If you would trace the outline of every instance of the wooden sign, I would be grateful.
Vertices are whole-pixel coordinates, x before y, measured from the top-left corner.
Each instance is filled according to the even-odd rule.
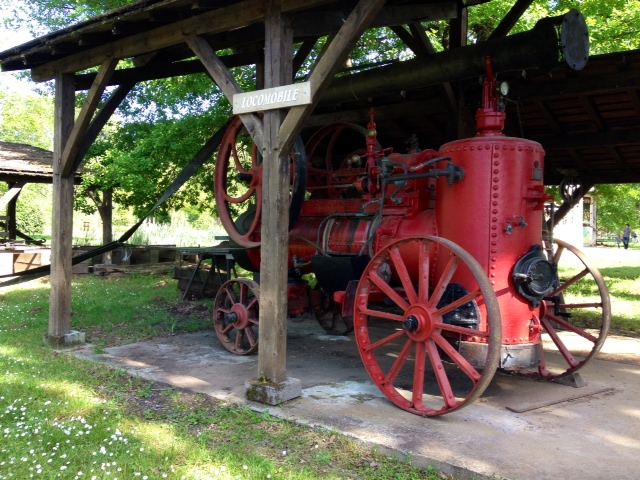
[[[233,113],[238,114],[262,111],[301,105],[306,105],[311,103],[311,91],[310,82],[303,82],[289,85],[233,95]]]

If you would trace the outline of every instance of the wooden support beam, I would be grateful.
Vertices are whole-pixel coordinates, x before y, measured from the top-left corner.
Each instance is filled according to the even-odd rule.
[[[186,38],[187,44],[198,57],[222,92],[227,98],[232,105],[233,103],[233,94],[243,93],[243,91],[224,64],[205,39],[195,36]],[[259,117],[254,114],[245,114],[239,116],[258,148],[262,150],[264,136],[262,123]]]
[[[458,3],[458,13],[456,18],[450,21],[450,40],[449,49],[452,50],[467,45],[468,21],[468,8],[462,5],[462,1]]]
[[[420,51],[424,56],[436,53],[436,51],[431,42],[429,38],[426,34],[424,27],[419,23],[409,23],[409,29],[413,36],[419,44]],[[418,54],[418,52],[415,53]]]
[[[72,173],[74,164],[77,164],[76,159],[78,152],[89,125],[99,103],[111,75],[117,66],[118,60],[107,60],[101,67],[94,81],[87,98],[75,123],[71,133],[67,141],[60,159],[61,173],[62,177],[67,177]]]
[[[297,51],[293,60],[293,72],[298,72],[304,62],[315,46],[319,38],[320,37],[313,37],[312,39],[308,39],[303,42]]]
[[[318,100],[346,59],[349,54],[364,31],[370,24],[384,4],[386,0],[360,0],[330,44],[316,64],[309,80],[311,84],[312,96],[312,104],[291,108],[280,129],[280,149],[285,152],[291,150],[296,136],[307,118],[313,110]]]
[[[640,145],[640,131],[635,129],[629,129],[585,134],[569,135],[560,133],[544,137],[534,137],[534,139],[542,144],[545,150],[559,149],[561,150],[570,149],[593,148],[601,148],[609,146],[632,146]]]
[[[390,28],[401,41],[411,50],[418,56],[424,56],[425,52],[421,50],[420,46],[414,37],[404,26],[399,25],[390,27]]]
[[[220,33],[232,30],[257,23],[264,19],[264,9],[263,0],[245,0],[221,9],[216,10],[140,33],[131,35],[113,42],[80,52],[76,54],[38,66],[32,70],[32,79],[38,82],[50,80],[61,72],[77,72],[94,66],[110,58],[119,59],[132,57],[184,43],[187,37]],[[283,12],[295,11],[302,8],[311,8],[328,3],[332,0],[283,0]]]
[[[51,287],[48,335],[51,343],[60,344],[64,342],[64,336],[70,332],[71,316],[72,237],[73,215],[73,199],[74,175],[63,176],[61,163],[64,146],[68,141],[74,125],[75,91],[73,83],[73,74],[61,74],[56,78],[53,171],[53,205],[51,251],[51,266],[50,283]]]
[[[258,375],[270,379],[275,385],[286,381],[286,339],[288,312],[287,303],[289,198],[290,161],[286,152],[280,149],[279,134],[282,115],[281,110],[269,110],[264,112],[264,124],[265,142],[262,151],[263,161],[261,255],[261,291],[259,319],[260,323],[260,343],[258,369]],[[266,0],[265,5],[265,89],[292,83],[293,34],[281,12],[281,0]]]
[[[494,30],[489,37],[489,39],[501,38],[506,36],[512,29],[527,9],[533,2],[533,0],[517,0],[510,10]]]
[[[153,63],[142,66],[137,66],[133,68],[119,69],[114,72],[109,83],[110,86],[115,85],[120,85],[145,81],[206,72],[206,69],[200,60],[186,60],[172,63]],[[245,53],[220,56],[221,60],[227,68],[230,68],[254,64],[261,60],[262,56],[262,52],[247,52]],[[96,75],[94,72],[75,76],[76,91],[89,89]]]
[[[25,186],[26,182],[20,182],[14,184],[10,186],[9,190],[0,198],[0,213],[4,211],[9,203],[11,201],[19,195],[23,187]]]
[[[86,154],[109,119],[127,95],[135,85],[134,83],[122,84],[114,91],[90,124],[87,129],[81,144],[78,149],[72,169],[74,172],[78,169]]]

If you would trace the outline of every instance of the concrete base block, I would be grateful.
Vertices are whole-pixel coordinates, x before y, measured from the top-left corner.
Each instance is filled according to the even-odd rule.
[[[250,400],[275,406],[292,399],[301,396],[302,391],[301,386],[301,380],[293,378],[289,378],[282,383],[273,383],[256,380],[248,380],[245,382],[246,394],[246,398]]]
[[[576,388],[580,388],[586,386],[587,382],[581,377],[579,373],[576,372],[561,378],[553,380],[554,383],[556,383]]]
[[[50,347],[58,349],[66,348],[85,343],[86,339],[85,333],[83,332],[71,330],[70,332],[64,335],[58,336],[53,336],[46,333],[43,337],[43,344]]]

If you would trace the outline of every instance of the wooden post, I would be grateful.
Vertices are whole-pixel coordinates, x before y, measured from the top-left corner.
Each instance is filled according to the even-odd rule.
[[[258,381],[247,383],[247,398],[274,405],[301,395],[301,382],[297,379],[286,379],[286,344],[288,312],[287,307],[289,197],[290,161],[288,153],[280,150],[279,132],[283,116],[281,110],[269,110],[264,112],[263,177],[260,290],[260,343],[258,365]],[[292,82],[293,32],[286,17],[281,16],[281,0],[265,0],[265,51],[264,76],[265,88],[273,88]]]
[[[75,91],[72,74],[59,74],[56,78],[53,171],[53,208],[52,231],[51,266],[50,281],[51,285],[49,323],[48,334],[45,338],[46,343],[55,347],[59,347],[76,340],[70,334],[71,310],[72,240],[74,175],[62,176],[62,164],[63,152],[74,126]]]

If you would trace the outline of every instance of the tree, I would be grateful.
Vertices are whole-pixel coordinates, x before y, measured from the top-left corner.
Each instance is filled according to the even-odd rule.
[[[621,232],[625,224],[629,223],[634,231],[640,229],[640,184],[617,184],[615,185],[600,185],[596,186],[591,194],[596,201],[597,209],[597,218],[598,230],[603,233],[612,234]]]
[[[50,97],[46,97],[35,94],[24,94],[0,91],[0,139],[7,142],[28,144],[52,151],[53,137],[54,108],[53,101]]]

